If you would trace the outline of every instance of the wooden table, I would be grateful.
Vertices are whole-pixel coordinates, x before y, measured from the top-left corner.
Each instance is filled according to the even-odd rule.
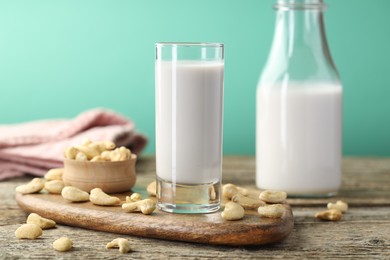
[[[251,248],[213,246],[126,236],[132,243],[133,251],[125,257],[152,259],[167,258],[190,258],[194,259],[207,258],[227,258],[231,259],[264,258],[327,258],[332,259],[337,257],[390,259],[390,158],[344,158],[343,163],[343,186],[338,196],[331,199],[289,199],[295,218],[294,230],[288,238],[279,244]],[[14,190],[16,186],[29,180],[32,176],[0,181],[0,259],[28,258],[101,259],[117,258],[121,256],[117,250],[105,250],[105,244],[118,236],[114,234],[87,230],[60,225],[37,240],[19,240],[15,238],[14,232],[20,224],[25,222],[27,214],[18,208],[14,198]],[[255,157],[225,157],[223,166],[224,182],[231,182],[244,187],[255,188]],[[349,202],[350,208],[340,222],[324,222],[316,220],[313,216],[316,212],[325,209],[327,202],[341,199]],[[144,185],[153,180],[155,172],[155,163],[153,157],[141,157],[137,166],[138,179],[136,186]],[[51,244],[55,239],[65,235],[74,239],[74,248],[71,252],[61,253],[53,250]]]

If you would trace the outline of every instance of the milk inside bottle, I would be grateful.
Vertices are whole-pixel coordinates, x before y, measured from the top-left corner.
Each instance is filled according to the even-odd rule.
[[[291,195],[310,194],[326,194],[336,192],[340,185],[341,165],[341,128],[342,90],[340,85],[313,83],[291,83],[290,87],[284,90],[283,85],[263,86],[258,89],[257,96],[257,169],[258,173],[257,180],[257,185],[264,189],[276,189],[286,191]]]

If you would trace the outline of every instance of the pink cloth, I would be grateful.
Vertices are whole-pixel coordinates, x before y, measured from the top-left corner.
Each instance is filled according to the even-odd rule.
[[[63,166],[62,162],[64,149],[68,146],[79,144],[87,137],[94,141],[107,140],[113,141],[119,146],[126,146],[130,148],[132,152],[137,154],[141,152],[147,143],[146,137],[136,132],[134,123],[122,116],[112,111],[101,109],[94,109],[85,112],[70,120],[68,119],[44,120],[12,125],[0,125],[0,180],[7,178],[19,176],[28,173],[40,176],[44,175],[48,169]]]

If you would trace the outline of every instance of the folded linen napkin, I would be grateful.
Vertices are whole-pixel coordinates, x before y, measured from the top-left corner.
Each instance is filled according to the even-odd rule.
[[[114,142],[119,146],[127,146],[132,152],[137,154],[141,152],[146,145],[147,141],[145,136],[136,132],[134,123],[128,119],[112,111],[104,109],[94,109],[82,113],[73,119],[66,119],[44,120],[12,125],[0,125],[0,180],[7,178],[19,176],[28,173],[40,176],[44,175],[48,169],[63,166],[63,152],[65,147],[82,143],[82,139],[89,138],[94,141],[106,140],[110,140]]]

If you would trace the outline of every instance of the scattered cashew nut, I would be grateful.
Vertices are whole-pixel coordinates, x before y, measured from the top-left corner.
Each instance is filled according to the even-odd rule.
[[[222,218],[223,218],[226,220],[239,220],[243,218],[245,213],[245,211],[243,207],[239,204],[234,202],[227,202],[225,205],[224,211],[221,214]]]
[[[22,238],[31,239],[35,239],[42,235],[42,230],[38,225],[34,224],[24,224],[18,228],[15,232],[15,236],[20,239]]]
[[[50,193],[55,194],[61,194],[62,190],[64,187],[65,186],[63,181],[59,180],[53,180],[45,182],[44,187],[45,190]]]
[[[331,203],[330,201],[327,205],[327,208],[330,209],[335,209],[339,210],[343,213],[345,213],[348,209],[348,204],[346,202],[338,200],[336,203]]]
[[[261,217],[272,218],[280,218],[284,215],[285,211],[285,207],[281,204],[274,204],[270,205],[261,206],[258,208],[258,212]]]
[[[208,191],[209,199],[212,201],[216,200],[217,196],[216,190],[215,189],[213,185],[211,187],[210,185]]]
[[[18,192],[24,194],[38,193],[39,192],[44,188],[44,182],[39,178],[33,178],[29,183],[16,187],[16,192]]]
[[[63,188],[61,194],[63,198],[72,202],[81,202],[88,201],[89,199],[89,195],[88,193],[77,188],[72,186],[68,186]]]
[[[52,168],[54,169],[50,169],[44,176],[44,178],[48,181],[54,180],[58,180],[62,181],[64,170],[64,168]]]
[[[122,253],[126,253],[130,251],[131,251],[130,243],[127,239],[121,238],[117,238],[107,244],[106,247],[107,249],[111,248],[115,248],[119,247],[119,251]]]
[[[261,206],[263,206],[266,204],[262,200],[256,199],[242,195],[241,193],[236,193],[231,199],[232,201],[237,203],[241,205],[245,209],[255,209]]]
[[[342,213],[340,210],[336,209],[330,209],[328,210],[319,212],[315,214],[315,217],[318,219],[322,220],[337,221],[341,219],[342,217]]]
[[[138,201],[142,199],[142,196],[138,193],[134,193],[130,196],[126,196],[126,203],[129,203]]]
[[[223,196],[227,199],[232,199],[233,196],[239,193],[240,194],[245,196],[249,194],[249,192],[247,189],[240,187],[237,186],[233,184],[229,183],[224,185],[223,184],[222,191]]]
[[[265,190],[260,193],[259,198],[265,202],[270,203],[281,203],[285,201],[287,197],[287,193],[282,191],[277,191]]]
[[[147,191],[150,196],[156,196],[156,181],[152,181],[154,182],[149,183],[147,187]]]
[[[50,219],[44,218],[39,215],[35,213],[31,213],[28,217],[26,223],[29,224],[33,224],[37,225],[42,229],[48,229],[53,228],[56,226],[56,222]]]
[[[151,199],[143,199],[145,200],[135,201],[137,202],[126,203],[122,204],[122,208],[127,212],[141,212],[146,215],[148,215],[152,213],[155,209],[156,205],[154,201]]]
[[[54,249],[61,252],[65,252],[71,250],[73,246],[73,241],[67,237],[61,237],[53,242],[53,244],[52,244]]]
[[[237,186],[236,186],[238,191],[243,195],[246,196],[248,196],[250,192],[249,191],[248,189]]]
[[[119,198],[106,194],[102,189],[98,188],[95,188],[91,190],[90,194],[89,199],[92,203],[96,205],[107,206],[116,205],[121,203],[121,201]]]

